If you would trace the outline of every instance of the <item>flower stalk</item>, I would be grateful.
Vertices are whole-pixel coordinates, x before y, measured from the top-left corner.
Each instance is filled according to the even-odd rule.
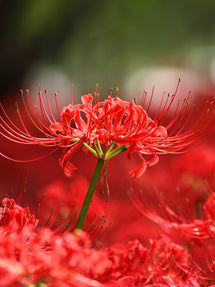
[[[114,157],[124,151],[127,150],[127,146],[123,145],[118,146],[118,147],[113,150],[116,144],[113,141],[109,149],[106,147],[104,151],[102,149],[100,143],[98,139],[96,139],[96,143],[93,143],[93,145],[94,149],[93,149],[86,144],[83,144],[87,149],[95,155],[96,155],[98,159],[96,167],[92,178],[89,187],[84,201],[77,221],[76,228],[81,229],[82,229],[86,216],[90,206],[91,201],[97,185],[100,176],[104,165],[106,161],[107,160],[113,157]]]
[[[82,229],[87,213],[89,209],[92,198],[98,181],[102,170],[105,162],[105,160],[101,158],[99,158],[93,175],[87,192],[85,199],[83,204],[77,221],[76,228],[81,229]]]

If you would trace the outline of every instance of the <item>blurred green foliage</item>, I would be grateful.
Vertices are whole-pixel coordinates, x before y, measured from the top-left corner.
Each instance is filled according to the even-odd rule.
[[[0,33],[1,37],[0,54],[1,73],[0,82],[1,94],[21,87],[23,80],[31,68],[39,64],[52,66],[64,72],[71,78],[71,82],[77,82],[85,89],[99,82],[103,87],[119,86],[130,72],[148,65],[184,65],[186,56],[194,47],[215,45],[215,22],[214,18],[215,6],[215,0],[183,0],[179,1],[161,0],[140,0],[130,1],[126,0],[92,1],[68,0],[38,0],[34,1],[24,0],[0,1]]]

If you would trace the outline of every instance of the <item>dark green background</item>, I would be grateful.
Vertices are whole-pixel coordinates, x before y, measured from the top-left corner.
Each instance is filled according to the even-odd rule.
[[[174,65],[181,67],[189,65],[198,71],[207,73],[208,62],[215,53],[213,46],[215,42],[215,0],[184,0],[180,1],[158,0],[138,0],[134,1],[122,0],[97,1],[63,0],[37,0],[33,1],[27,0],[22,1],[18,0],[10,1],[5,0],[0,2],[0,33],[1,37],[0,52],[0,64],[1,68],[0,83],[0,89],[1,95],[16,91],[24,85],[27,76],[34,67],[41,66],[47,66],[58,70],[65,74],[80,89],[84,91],[98,83],[105,89],[110,87],[121,86],[126,77],[131,73],[143,67],[151,66]],[[196,47],[213,47],[209,56],[205,55],[197,64],[195,60],[188,61]]]

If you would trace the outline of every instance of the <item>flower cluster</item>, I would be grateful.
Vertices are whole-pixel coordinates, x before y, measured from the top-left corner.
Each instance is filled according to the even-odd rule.
[[[31,219],[35,217],[29,213],[29,208],[24,209],[14,203],[12,199],[5,198],[2,202],[2,209],[7,201],[7,217],[9,222],[14,221],[14,214],[21,219],[28,209],[28,220],[24,221],[16,220],[18,228],[11,229],[7,222],[2,222],[0,229],[0,250],[1,254],[0,265],[0,283],[1,287],[12,286],[95,286],[101,287],[112,286],[198,286],[198,270],[192,266],[192,259],[185,248],[172,242],[166,237],[158,238],[150,241],[149,247],[145,247],[137,240],[130,241],[128,246],[123,244],[97,249],[93,248],[90,240],[85,232],[77,229],[74,233],[66,232],[59,234],[47,228],[36,228]]]
[[[29,164],[29,174],[36,176],[37,184],[30,189],[30,206],[38,206],[33,214],[29,207],[23,208],[18,203],[23,191],[22,183],[17,196],[4,196],[0,210],[0,286],[47,287],[67,286],[94,287],[140,287],[144,286],[165,287],[175,286],[186,287],[215,286],[214,266],[215,258],[215,195],[214,191],[215,157],[213,138],[185,154],[172,157],[167,154],[178,154],[196,140],[205,135],[215,122],[213,100],[207,102],[201,111],[189,104],[189,96],[177,104],[171,118],[169,111],[176,98],[177,88],[175,94],[162,99],[157,111],[152,118],[149,113],[152,96],[147,107],[145,94],[140,105],[135,100],[128,102],[110,94],[107,99],[100,102],[98,92],[81,97],[81,104],[65,106],[61,113],[56,99],[56,114],[51,108],[46,93],[44,102],[39,91],[40,108],[34,107],[27,90],[28,104],[21,91],[22,105],[17,104],[17,115],[10,116],[1,104],[0,129],[1,135],[8,140],[7,151],[1,152],[1,158],[24,163],[44,158],[43,155],[21,160],[9,157],[10,144],[20,143],[22,147],[42,146],[49,154],[59,150],[60,154],[59,162],[67,178],[62,177],[51,159],[47,158],[41,166],[37,165],[33,170]],[[91,173],[92,155],[98,160],[93,176]],[[72,176],[77,168],[89,170],[85,174]],[[134,160],[127,166],[128,160],[120,155],[124,150],[128,159],[135,153]],[[40,178],[49,177],[49,185],[43,186],[44,180],[39,186]],[[109,162],[108,185],[107,180],[107,161],[118,155],[118,162],[115,158]],[[81,149],[91,155],[82,157]],[[45,172],[50,166],[52,175]],[[4,183],[5,178],[0,183],[3,191]],[[132,170],[129,178],[127,174],[128,170]],[[146,167],[156,165],[151,170]],[[36,197],[39,203],[35,205]],[[138,161],[142,162],[137,168]],[[138,178],[134,183],[133,178]],[[101,187],[98,183],[100,178]]]
[[[183,170],[182,176],[180,180],[180,173],[172,173],[173,176],[177,174],[177,179],[173,178],[174,183],[169,180],[168,183],[169,185],[166,191],[170,197],[174,197],[170,201],[166,194],[157,192],[158,197],[149,203],[147,199],[147,195],[137,190],[130,191],[130,198],[136,208],[145,216],[157,224],[162,227],[163,232],[167,233],[172,238],[179,238],[184,245],[189,246],[189,252],[193,259],[199,267],[199,278],[201,286],[214,286],[215,280],[214,272],[215,252],[215,225],[214,210],[215,206],[214,167],[212,163],[214,160],[213,153],[215,152],[211,150],[211,146],[203,144],[204,149],[197,149],[177,160],[180,166],[176,166],[176,170]],[[199,157],[201,158],[201,165],[198,166],[194,164]],[[184,188],[178,188],[174,190],[176,180],[179,185]],[[165,172],[172,168],[170,159],[168,167]],[[201,177],[205,178],[211,174],[204,183]],[[207,158],[207,151],[210,151],[210,156]],[[163,187],[160,190],[165,190],[164,186],[162,182]],[[207,168],[203,172],[202,167]]]

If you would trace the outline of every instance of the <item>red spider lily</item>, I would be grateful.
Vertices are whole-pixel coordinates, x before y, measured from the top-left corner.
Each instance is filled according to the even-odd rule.
[[[192,118],[193,110],[188,103],[189,95],[182,103],[177,105],[174,118],[169,123],[164,126],[170,108],[176,96],[177,88],[174,96],[162,99],[158,110],[153,121],[148,115],[149,104],[147,110],[144,109],[145,101],[145,96],[140,106],[135,101],[127,102],[111,95],[105,100],[99,103],[97,93],[95,98],[90,94],[81,97],[82,103],[75,105],[73,104],[63,108],[61,115],[56,100],[56,104],[58,118],[56,118],[49,104],[47,94],[45,94],[46,98],[46,108],[39,91],[41,119],[38,112],[34,107],[27,91],[30,109],[24,99],[23,93],[21,93],[23,104],[28,121],[32,122],[34,127],[41,133],[40,137],[32,135],[25,122],[23,114],[17,104],[18,118],[21,124],[21,127],[11,120],[1,104],[2,113],[1,120],[1,135],[15,143],[27,145],[37,145],[54,148],[51,153],[58,149],[62,149],[62,154],[59,161],[64,170],[65,174],[69,176],[73,174],[76,168],[70,161],[73,154],[82,147],[85,147],[97,157],[107,160],[127,149],[127,158],[131,158],[132,153],[137,153],[141,161],[141,165],[130,173],[133,178],[138,177],[142,175],[148,166],[155,165],[159,160],[158,155],[163,154],[179,152],[206,133],[214,123],[213,108],[212,102],[204,107],[202,113],[192,127],[188,127],[190,119]],[[151,159],[146,159],[145,155],[151,156]],[[3,157],[10,159],[9,157],[1,153]],[[19,161],[16,158],[11,160]]]
[[[35,216],[30,214],[30,210],[27,206],[27,208],[22,208],[18,205],[17,205],[13,199],[5,198],[2,201],[2,206],[0,209],[0,226],[3,226],[7,228],[8,232],[17,232],[23,229],[24,226],[32,227],[34,230],[36,226],[38,222],[38,221],[35,217]]]
[[[198,275],[191,258],[185,248],[172,242],[168,239],[164,237],[149,241],[150,245],[147,249],[137,240],[130,241],[128,245],[123,244],[97,249],[91,247],[91,242],[86,233],[78,229],[74,233],[66,232],[59,234],[47,228],[37,228],[37,231],[31,228],[31,222],[27,222],[20,231],[14,229],[8,232],[8,225],[1,225],[0,230],[0,284],[2,287],[13,286],[37,286],[41,285],[48,286],[74,286],[109,287],[113,286],[117,287],[130,286],[199,286],[198,281]],[[26,210],[17,205],[15,209],[25,213]],[[14,216],[12,212],[7,215],[10,222]],[[13,200],[8,201],[13,205]]]
[[[161,196],[159,197],[160,201],[160,205],[165,217],[160,216],[156,211],[152,210],[147,203],[142,197],[143,196],[133,191],[130,193],[130,197],[133,203],[137,208],[140,212],[150,219],[162,226],[180,231],[185,236],[189,238],[201,240],[206,239],[210,239],[215,238],[215,225],[214,214],[215,202],[214,197],[215,199],[215,194],[212,194],[208,200],[204,205],[202,209],[202,218],[198,219],[193,218],[190,208],[186,210],[183,205],[182,208],[184,212],[185,216],[184,217],[179,215],[175,212],[166,204],[165,199]]]

